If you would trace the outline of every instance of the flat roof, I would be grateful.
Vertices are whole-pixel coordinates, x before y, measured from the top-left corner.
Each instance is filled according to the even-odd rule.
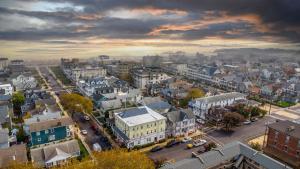
[[[146,106],[143,106],[139,107],[123,111],[123,112],[116,113],[116,116],[120,117],[128,126],[134,126],[146,123],[153,122],[159,120],[165,120],[166,118],[153,110]]]

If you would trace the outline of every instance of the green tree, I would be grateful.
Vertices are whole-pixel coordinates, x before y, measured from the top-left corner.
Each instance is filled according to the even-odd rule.
[[[12,98],[14,113],[18,115],[19,116],[21,116],[21,107],[24,103],[25,102],[25,98],[23,94],[24,93],[18,92],[14,93],[13,92]]]
[[[234,127],[235,126],[236,126],[243,121],[244,121],[244,117],[238,113],[232,112],[228,112],[230,113],[226,113],[224,116],[223,121],[224,126],[226,130],[227,131],[228,131]]]
[[[73,93],[71,94],[62,94],[60,97],[61,103],[66,110],[73,115],[73,113],[78,112],[82,112],[88,114],[90,114],[91,113],[93,109],[93,105],[92,101],[88,98],[80,95],[78,94]]]
[[[18,132],[17,133],[16,138],[17,136],[17,141],[20,142],[25,142],[27,137],[25,131],[24,132],[23,127],[20,127]]]

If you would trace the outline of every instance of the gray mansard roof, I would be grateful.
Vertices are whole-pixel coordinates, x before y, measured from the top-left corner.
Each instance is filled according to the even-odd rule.
[[[200,155],[194,158],[185,159],[172,164],[168,164],[161,168],[162,169],[205,169],[215,167],[233,159],[236,159],[236,162],[233,164],[238,167],[240,163],[238,159],[242,159],[245,157],[250,159],[267,169],[291,169],[291,168],[264,154],[255,150],[240,142],[234,142],[227,144],[222,148],[214,149],[210,151]]]

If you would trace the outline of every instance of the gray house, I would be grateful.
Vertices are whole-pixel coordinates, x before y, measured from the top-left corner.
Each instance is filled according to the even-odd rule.
[[[191,109],[183,109],[181,110],[173,111],[169,112],[166,114],[167,120],[167,124],[166,135],[175,137],[178,136],[186,136],[191,133],[193,133],[196,131],[195,120],[195,116],[192,111]]]

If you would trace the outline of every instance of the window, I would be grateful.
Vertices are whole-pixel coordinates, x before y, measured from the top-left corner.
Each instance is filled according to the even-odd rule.
[[[36,139],[39,141],[37,142],[41,142],[41,138]]]
[[[300,157],[300,151],[297,151],[296,154],[297,157]]]
[[[55,140],[55,135],[51,135],[48,137],[49,141],[51,141]]]
[[[54,129],[52,127],[50,130],[51,133],[54,133]]]
[[[286,146],[284,146],[284,151],[288,152],[286,151],[288,151],[288,147]]]
[[[275,139],[278,139],[279,132],[277,130],[275,133]]]
[[[40,136],[40,132],[39,131],[35,133],[37,134],[35,135]]]
[[[290,136],[286,136],[285,143],[288,144],[290,139]]]
[[[298,145],[297,145],[299,149],[300,147],[300,140],[298,140]]]

